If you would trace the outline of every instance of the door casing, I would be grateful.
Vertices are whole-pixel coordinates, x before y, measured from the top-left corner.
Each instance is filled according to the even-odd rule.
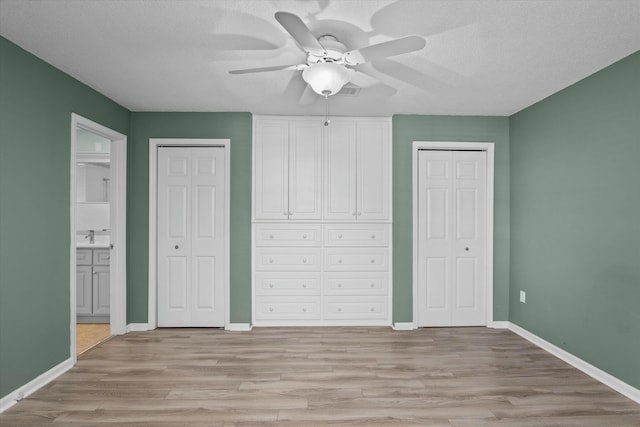
[[[182,138],[149,138],[149,267],[148,274],[149,280],[148,285],[149,289],[148,296],[148,318],[147,329],[157,329],[157,168],[158,150],[159,146],[186,147],[196,146],[201,147],[223,147],[225,151],[226,168],[225,187],[226,196],[225,205],[225,248],[227,254],[224,267],[225,299],[225,329],[229,329],[230,321],[230,192],[230,159],[231,155],[230,144],[230,139]]]
[[[70,336],[70,352],[74,365],[77,361],[76,342],[76,196],[76,151],[77,145],[76,130],[83,129],[104,137],[111,141],[111,151],[112,197],[110,201],[111,223],[110,241],[113,246],[110,256],[110,329],[111,335],[120,335],[126,333],[126,168],[127,136],[106,127],[72,112],[71,119],[70,203]]]
[[[418,237],[418,151],[426,149],[439,150],[481,150],[486,152],[487,171],[486,196],[486,267],[485,271],[486,295],[485,307],[487,327],[493,327],[493,286],[493,241],[494,233],[493,229],[494,217],[494,142],[460,142],[438,141],[414,141],[412,148],[412,200],[413,206],[412,210],[413,220],[413,269],[412,273],[413,293],[413,329],[418,327]]]

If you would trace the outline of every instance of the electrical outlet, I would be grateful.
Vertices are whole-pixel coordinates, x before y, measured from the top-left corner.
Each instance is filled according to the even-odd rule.
[[[522,303],[526,303],[526,292],[521,290],[520,293],[520,302]]]

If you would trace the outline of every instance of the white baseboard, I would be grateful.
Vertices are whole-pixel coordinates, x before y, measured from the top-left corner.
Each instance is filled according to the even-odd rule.
[[[45,372],[29,382],[10,393],[0,399],[0,413],[1,413],[22,399],[27,397],[36,391],[64,373],[73,367],[73,360],[69,358]]]
[[[251,324],[247,323],[229,323],[225,329],[228,331],[235,332],[247,332],[251,331],[253,327]]]
[[[570,353],[539,337],[513,323],[509,322],[508,330],[510,330],[557,357],[614,390],[634,401],[640,404],[640,390],[607,373]]]
[[[148,323],[130,323],[132,324],[127,324],[126,331],[127,333],[130,332],[148,331],[150,328]]]
[[[397,322],[392,324],[392,329],[398,331],[407,331],[416,329],[415,323],[411,322]]]
[[[486,326],[490,328],[501,329],[509,329],[510,325],[510,322],[508,321],[494,321],[490,324]]]

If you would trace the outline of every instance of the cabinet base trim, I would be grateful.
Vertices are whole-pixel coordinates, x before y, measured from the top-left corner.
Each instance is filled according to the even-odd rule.
[[[229,323],[227,327],[225,328],[227,331],[234,332],[248,332],[252,330],[253,326],[249,323]]]
[[[0,398],[0,414],[21,400],[25,398],[46,385],[50,382],[66,372],[73,367],[73,362],[72,358],[69,358],[40,375],[26,384]]]
[[[397,331],[407,331],[416,329],[416,325],[412,322],[397,322],[392,325],[392,329],[393,329]]]
[[[152,329],[153,328],[150,328],[148,323],[132,323],[127,325],[126,330],[127,334],[129,332],[148,331]]]

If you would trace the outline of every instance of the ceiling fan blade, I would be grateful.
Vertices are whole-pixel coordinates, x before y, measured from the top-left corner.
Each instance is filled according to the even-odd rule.
[[[279,66],[274,66],[248,69],[232,70],[229,71],[230,74],[244,74],[253,73],[266,72],[284,70],[299,70],[303,68],[302,65],[281,65]]]
[[[362,88],[370,87],[381,82],[378,79],[370,75],[358,70],[354,70],[350,77],[350,82]]]
[[[296,15],[286,12],[276,12],[275,15],[276,19],[295,40],[303,50],[316,56],[323,56],[326,52],[324,48],[303,21]]]
[[[357,65],[374,60],[411,52],[422,49],[426,45],[426,41],[422,37],[416,36],[408,36],[406,37],[372,45],[359,49],[349,51],[344,54],[344,60],[349,65]]]

